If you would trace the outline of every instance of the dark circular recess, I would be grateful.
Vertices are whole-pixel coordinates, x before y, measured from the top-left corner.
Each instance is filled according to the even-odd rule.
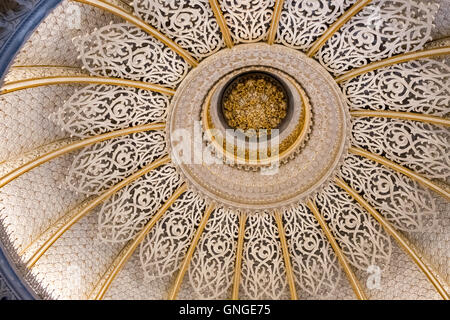
[[[251,79],[262,79],[277,88],[281,92],[286,103],[285,115],[281,117],[279,123],[271,129],[277,129],[281,132],[285,128],[286,128],[293,114],[293,97],[291,92],[285,81],[276,75],[268,72],[260,71],[248,71],[237,75],[229,80],[222,88],[220,92],[217,107],[219,112],[217,113],[221,122],[226,129],[238,129],[238,127],[231,127],[225,113],[225,101],[235,87],[239,84]]]

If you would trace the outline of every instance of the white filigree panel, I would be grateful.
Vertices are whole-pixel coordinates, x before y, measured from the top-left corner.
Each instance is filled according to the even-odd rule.
[[[177,199],[144,239],[140,246],[139,255],[142,270],[147,281],[150,281],[172,276],[178,269],[192,241],[193,236],[206,208],[206,201],[194,191],[187,191],[181,197]]]
[[[230,210],[219,208],[212,212],[208,222],[205,227],[204,231],[191,261],[187,276],[197,299],[229,299],[235,268],[235,259],[237,247],[237,237],[239,226],[239,214]]]
[[[107,85],[90,85],[76,92],[63,106],[58,109],[55,115],[56,121],[62,128],[73,136],[83,138],[121,129],[154,122],[164,122],[166,119],[168,106],[170,102],[170,98],[167,95],[142,89]]]
[[[167,164],[153,170],[124,188],[114,195],[106,202],[102,206],[98,216],[99,236],[101,240],[108,242],[117,242],[121,243],[132,239],[135,234],[140,231],[154,214],[169,198],[182,181],[175,168],[171,165]]]
[[[336,256],[332,248],[313,214],[302,204],[297,207],[287,210],[283,213],[284,226],[298,293],[299,297],[304,298],[322,299],[328,297],[332,297],[335,293],[336,288],[339,283],[341,275],[341,270]]]
[[[316,195],[316,202],[322,215],[326,221],[335,238],[350,264],[362,271],[366,272],[369,266],[374,265],[381,268],[387,265],[391,256],[391,241],[389,236],[378,222],[358,204],[343,190],[335,185],[329,185]]]
[[[364,194],[364,198],[398,229],[406,231],[423,231],[434,227],[434,221],[437,210],[433,196],[431,192],[406,176],[384,167],[371,160],[354,155],[348,155],[343,165],[340,173],[345,180],[349,181],[350,186],[359,193]]]
[[[352,119],[352,144],[365,149],[373,153],[384,156],[389,159],[414,171],[430,179],[440,179],[449,182],[450,170],[450,130],[446,127],[434,125],[422,122],[385,118],[374,118],[356,118]]]
[[[433,21],[439,6],[413,0],[374,0],[348,22],[330,38],[324,47],[317,53],[316,58],[331,72],[335,75],[340,75],[350,70],[367,64],[371,62],[394,56],[401,53],[419,50],[431,39],[431,33],[433,26]]]
[[[450,112],[450,67],[448,63],[430,59],[421,59],[391,66],[373,71],[354,78],[341,84],[341,86],[346,97],[348,106],[352,110],[363,110],[367,109],[376,110],[386,110],[404,112],[412,112],[442,116],[448,116]]]
[[[219,3],[233,39],[235,43],[257,42],[266,39],[272,18],[273,14],[273,8],[275,4],[275,0],[219,0]]]
[[[171,49],[166,46],[137,27],[124,23],[120,24],[112,24],[94,31],[90,34],[78,37],[74,39],[74,43],[77,49],[80,53],[79,57],[82,61],[84,68],[94,75],[116,77],[126,79],[142,81],[166,86],[174,88],[184,77],[187,73],[189,68],[187,63]]]
[[[267,212],[259,212],[249,216],[247,220],[244,241],[242,264],[242,276],[240,290],[240,297],[243,299],[260,300],[273,299],[284,299],[289,298],[287,286],[287,280],[285,268],[277,226],[274,218],[272,214]]]
[[[219,26],[214,16],[208,0],[135,0],[133,3],[135,14],[142,19],[166,35],[183,48],[189,51],[196,59],[201,59],[212,54],[225,46]]]
[[[69,187],[77,192],[89,195],[98,194],[112,186],[135,172],[144,166],[163,156],[166,152],[165,132],[161,131],[150,131],[132,134],[97,143],[82,150],[75,158],[69,171],[66,179]]]
[[[357,1],[355,0],[289,0],[284,2],[276,37],[276,42],[293,48],[305,51],[309,49],[315,40],[319,38],[329,27],[333,23],[353,4]]]

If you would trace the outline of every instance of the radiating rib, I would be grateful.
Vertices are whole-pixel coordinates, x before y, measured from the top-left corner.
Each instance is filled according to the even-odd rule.
[[[46,77],[27,79],[18,81],[8,82],[3,85],[0,92],[1,95],[20,90],[37,87],[50,85],[69,84],[100,84],[124,86],[148,90],[170,95],[174,95],[175,91],[171,89],[159,85],[138,81],[106,77],[86,76],[55,76],[53,77]]]
[[[28,162],[0,178],[0,188],[27,172],[40,165],[60,156],[79,149],[93,144],[99,142],[125,135],[140,132],[155,130],[163,130],[166,124],[158,123],[156,124],[149,124],[128,128],[107,133],[81,140],[62,147],[53,151],[48,152],[41,156]]]
[[[241,213],[239,227],[238,240],[236,253],[235,272],[233,281],[232,294],[232,300],[238,300],[240,283],[241,276],[242,262],[243,249],[245,232],[245,228],[247,217],[247,213]]]
[[[322,229],[327,238],[331,245],[338,259],[340,264],[344,270],[357,298],[361,300],[368,300],[357,278],[353,272],[346,258],[334,237],[332,233],[318,209],[314,201],[310,200],[307,203],[308,208],[311,210]]]
[[[421,258],[414,247],[410,244],[408,242],[400,233],[395,230],[387,220],[367,202],[353,189],[349,186],[340,178],[335,179],[336,184],[347,192],[379,222],[386,231],[388,233],[393,237],[404,250],[414,261],[417,265],[424,273],[433,285],[444,300],[448,300],[449,296],[443,286],[434,274],[434,273],[428,266]]]
[[[450,192],[439,186],[433,182],[410,170],[389,160],[385,158],[359,148],[354,147],[350,147],[349,152],[369,159],[379,163],[388,167],[407,176],[421,184],[427,187],[440,194],[449,200],[450,200]]]
[[[32,256],[27,263],[27,268],[32,268],[34,265],[47,250],[73,225],[86,215],[93,209],[97,206],[102,203],[110,197],[121,189],[152,170],[160,166],[169,162],[170,160],[168,156],[165,157],[150,164],[135,173],[117,184],[102,194],[98,197],[94,199],[79,212],[75,215],[55,232]]]
[[[378,110],[359,110],[357,111],[351,111],[350,113],[352,117],[382,117],[398,119],[406,120],[417,121],[434,124],[437,125],[450,126],[450,119],[441,117],[422,114],[407,112],[388,111]]]
[[[307,56],[312,57],[316,54],[335,33],[347,22],[354,16],[358,13],[366,6],[372,1],[370,0],[359,0],[340,17],[336,22],[331,25],[328,29],[320,38],[315,41],[307,53]]]
[[[275,211],[275,219],[277,224],[279,236],[283,253],[284,260],[286,271],[287,278],[291,296],[291,300],[298,300],[297,291],[295,285],[294,275],[291,263],[290,256],[286,240],[285,232],[283,224],[282,217],[279,211]]]
[[[198,227],[191,244],[181,265],[180,270],[177,276],[172,290],[169,295],[169,300],[175,300],[178,294],[185,274],[188,269],[190,262],[204,229],[212,212],[215,208],[215,204],[212,202],[206,210]]]
[[[392,57],[376,62],[371,63],[365,66],[350,71],[335,79],[337,83],[343,82],[368,72],[381,68],[401,63],[419,59],[435,57],[450,54],[450,46],[445,47],[429,49],[413,52],[402,54]]]
[[[230,31],[227,24],[222,11],[218,2],[218,0],[209,0],[210,5],[215,17],[220,29],[225,42],[228,48],[232,48],[234,45],[234,43],[231,37]]]
[[[276,0],[276,2],[274,8],[272,19],[268,34],[268,41],[267,39],[268,44],[272,44],[274,43],[278,28],[281,14],[283,8],[284,0]]]
[[[91,298],[97,300],[102,300],[110,286],[112,282],[139,245],[145,238],[146,236],[163,215],[169,208],[183,193],[187,191],[187,186],[184,184],[177,189],[174,193],[158,211],[138,234],[134,240],[130,241],[120,253],[112,265],[107,271],[99,282],[91,295]]]
[[[104,10],[118,16],[122,18],[128,22],[138,27],[163,43],[168,47],[174,51],[194,67],[198,65],[198,63],[189,53],[167,37],[157,30],[146,23],[142,20],[131,14],[119,7],[111,4],[103,0],[71,0],[75,1],[93,6]]]

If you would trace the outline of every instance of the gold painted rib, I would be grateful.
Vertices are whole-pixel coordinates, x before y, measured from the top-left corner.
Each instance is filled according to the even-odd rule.
[[[245,231],[245,227],[247,219],[247,214],[241,212],[240,219],[238,238],[236,254],[235,270],[233,282],[232,293],[232,300],[238,300],[240,283],[241,276],[242,260],[243,250]]]
[[[341,266],[344,270],[351,285],[355,294],[359,300],[368,300],[359,282],[341,249],[338,244],[333,235],[326,222],[320,213],[314,201],[310,200],[307,203],[308,208],[311,210],[323,231],[331,245],[336,255]]]
[[[398,119],[416,121],[434,124],[437,125],[450,126],[450,119],[436,116],[406,112],[387,111],[381,110],[360,110],[356,111],[350,111],[351,116],[356,117],[382,117]]]
[[[215,208],[215,204],[212,202],[206,210],[198,227],[191,244],[187,252],[179,271],[172,290],[169,295],[169,300],[175,300],[178,294],[185,274],[188,269],[191,259],[195,250],[206,225],[210,216],[212,212]]]
[[[377,211],[367,202],[353,189],[348,185],[340,178],[335,179],[336,184],[347,192],[351,196],[364,208],[380,223],[387,233],[389,233],[413,260],[417,265],[420,268],[430,281],[444,300],[448,300],[449,296],[443,286],[436,277],[433,272],[428,266],[421,258],[414,247],[398,232],[394,229],[392,225]]]
[[[69,229],[77,222],[82,218],[87,215],[90,211],[106,200],[121,189],[128,185],[140,177],[160,166],[169,162],[170,160],[168,156],[154,162],[140,170],[135,173],[117,184],[99,196],[94,199],[86,206],[82,210],[76,214],[68,221],[55,232],[32,256],[27,263],[27,267],[28,269],[32,268],[35,264],[46,251]]]
[[[279,211],[275,211],[275,218],[278,229],[279,236],[281,244],[284,260],[289,288],[292,300],[298,300],[297,292],[295,285],[294,275],[291,263],[290,256],[287,244],[284,227],[283,224],[282,217]]]
[[[230,31],[223,15],[223,13],[217,0],[209,0],[210,6],[213,12],[220,29],[225,42],[228,48],[232,48],[234,45],[234,43],[231,37]]]
[[[440,194],[449,200],[450,200],[450,193],[436,184],[431,181],[412,171],[385,158],[372,153],[362,149],[354,147],[350,147],[349,152],[366,158],[379,163],[394,170],[407,176],[421,184],[426,187],[427,187]]]
[[[175,91],[171,89],[159,85],[138,81],[106,77],[86,76],[54,76],[52,77],[48,77],[34,78],[16,81],[8,82],[3,85],[0,92],[0,95],[9,93],[20,90],[37,87],[50,85],[69,84],[97,84],[114,85],[131,87],[153,91],[169,95],[174,95]]]
[[[158,211],[144,227],[139,233],[134,240],[130,241],[115,260],[112,267],[105,274],[96,287],[95,292],[91,295],[94,300],[102,300],[114,279],[132,255],[136,249],[153,227],[160,219],[163,215],[169,208],[183,193],[187,191],[187,187],[185,183],[180,187],[175,192]]]
[[[160,41],[170,48],[183,58],[188,63],[194,67],[198,65],[198,62],[189,53],[167,37],[156,29],[152,27],[142,20],[123,9],[119,7],[107,2],[103,0],[71,0],[76,1],[81,3],[90,5],[104,10],[120,17],[141,29]]]
[[[99,142],[134,133],[155,130],[164,130],[166,124],[160,123],[155,124],[148,124],[115,131],[88,138],[78,141],[49,152],[39,157],[28,162],[0,178],[0,188],[22,175],[36,167],[41,165],[55,158],[79,149]]]
[[[340,17],[336,22],[331,25],[328,29],[320,38],[315,41],[307,53],[307,57],[313,57],[325,44],[338,30],[354,16],[362,10],[366,6],[372,1],[370,0],[359,0]]]
[[[284,0],[276,0],[276,2],[274,8],[273,14],[269,31],[268,36],[268,44],[272,45],[273,44],[274,44],[275,39],[279,24],[281,13],[283,8]]]
[[[420,59],[429,58],[446,55],[450,54],[450,46],[445,47],[430,49],[426,49],[421,51],[413,52],[402,54],[382,60],[377,62],[371,63],[367,65],[353,70],[348,72],[341,76],[335,79],[337,83],[343,82],[368,72],[381,68],[397,64]]]

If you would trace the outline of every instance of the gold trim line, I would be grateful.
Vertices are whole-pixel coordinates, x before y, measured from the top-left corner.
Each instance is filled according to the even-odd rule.
[[[274,8],[273,14],[269,31],[268,35],[268,39],[267,41],[270,45],[274,44],[276,35],[278,29],[281,13],[283,8],[284,0],[276,0],[276,2]]]
[[[372,1],[370,0],[359,0],[351,7],[335,22],[331,25],[328,29],[320,38],[315,41],[307,53],[307,57],[313,57],[325,44],[334,34],[354,16],[362,10],[366,6]]]
[[[145,238],[146,236],[169,208],[183,193],[187,191],[187,186],[188,185],[184,184],[177,189],[174,193],[158,211],[145,226],[139,233],[136,238],[128,243],[116,259],[113,264],[112,270],[106,273],[98,283],[104,283],[96,287],[100,287],[99,288],[93,299],[96,300],[102,300],[113,281],[117,275],[122,269],[126,263],[132,255],[136,249]]]
[[[0,178],[0,189],[4,186],[27,172],[57,157],[93,144],[118,137],[135,133],[154,130],[164,130],[166,124],[162,123],[157,123],[155,124],[149,124],[132,127],[107,133],[84,139],[62,147],[53,151],[51,151],[37,158],[32,160],[17,168]]]
[[[138,81],[106,77],[84,76],[54,76],[52,77],[48,77],[34,78],[10,82],[5,83],[1,88],[0,95],[9,93],[20,90],[37,87],[50,85],[71,84],[99,84],[125,86],[158,92],[163,94],[172,95],[176,94],[174,90],[159,85]]]
[[[436,116],[406,112],[387,111],[381,110],[359,110],[357,111],[351,111],[350,113],[352,117],[383,117],[396,119],[416,121],[434,124],[437,125],[450,126],[450,119]]]
[[[163,43],[168,47],[174,51],[184,59],[188,63],[194,67],[198,66],[198,61],[193,58],[190,53],[189,53],[156,29],[149,25],[145,22],[121,8],[110,3],[104,0],[71,0],[76,1],[81,3],[90,5],[104,10],[122,18],[128,22],[138,27]]]
[[[291,296],[291,300],[298,300],[297,291],[295,285],[294,275],[291,263],[290,256],[287,244],[281,213],[277,210],[275,213],[275,218],[278,229],[279,237],[281,244],[284,260],[286,270],[286,274],[290,292]]]
[[[450,46],[447,47],[428,49],[420,51],[407,53],[388,58],[381,61],[375,62],[348,72],[341,76],[336,78],[335,81],[339,83],[343,82],[368,72],[381,68],[401,63],[419,59],[430,58],[450,54]]]
[[[198,243],[206,225],[211,214],[215,208],[215,204],[212,202],[206,210],[198,227],[191,244],[180,268],[180,270],[175,281],[173,288],[169,295],[169,300],[174,300],[177,298],[184,276],[187,271],[192,257],[194,253]]]
[[[361,156],[381,164],[407,176],[421,184],[426,187],[440,194],[449,200],[450,200],[450,193],[446,190],[437,185],[431,181],[412,171],[385,158],[372,153],[360,148],[350,147],[348,151],[354,154]]]
[[[336,255],[341,266],[344,270],[351,285],[355,294],[359,300],[368,300],[359,282],[341,249],[338,244],[333,235],[326,222],[320,213],[314,201],[310,200],[307,203],[308,208],[311,210],[323,231],[331,245]]]
[[[384,219],[384,217],[367,202],[353,189],[348,185],[340,178],[335,179],[336,184],[347,192],[351,196],[364,208],[380,223],[387,233],[389,233],[413,260],[426,276],[433,285],[444,300],[448,300],[449,296],[445,289],[436,277],[431,269],[427,266],[413,247],[400,233],[396,231],[388,221]]]
[[[241,277],[242,259],[244,242],[245,232],[245,227],[247,219],[247,214],[242,212],[240,216],[239,227],[238,240],[237,244],[236,255],[235,269],[233,282],[232,293],[232,300],[238,300],[240,283]]]
[[[225,43],[228,48],[232,48],[234,45],[229,28],[223,15],[223,13],[217,0],[209,0],[210,6],[213,12],[220,29]]]
[[[121,189],[152,170],[170,161],[169,157],[165,157],[156,161],[123,180],[93,200],[79,212],[72,217],[68,222],[59,228],[33,255],[27,262],[27,267],[28,269],[32,268],[35,264],[58,239],[69,229],[82,218],[87,215],[90,211],[106,200]]]

